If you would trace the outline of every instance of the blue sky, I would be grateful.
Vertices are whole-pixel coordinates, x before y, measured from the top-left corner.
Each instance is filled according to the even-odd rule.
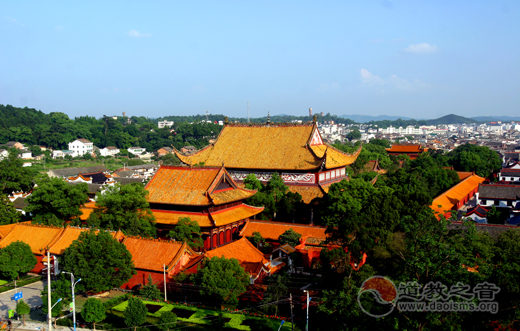
[[[419,118],[435,118],[452,113],[464,116],[497,115],[519,116],[520,109],[520,1],[421,1],[222,1],[0,1],[0,103],[39,109],[46,113],[57,111],[66,113],[71,117],[113,115],[126,111],[128,115],[153,117],[210,113],[246,117],[248,100],[252,118],[272,114],[306,115],[310,106],[315,111],[336,114],[392,115]]]

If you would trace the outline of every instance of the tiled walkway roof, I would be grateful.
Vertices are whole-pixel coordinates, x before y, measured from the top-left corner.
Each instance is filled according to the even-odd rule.
[[[295,232],[299,233],[304,237],[309,237],[321,239],[323,242],[327,237],[325,232],[327,228],[325,227],[314,226],[292,223],[287,223],[267,221],[249,220],[240,233],[240,236],[245,237],[252,236],[254,232],[260,232],[264,239],[274,240],[278,240],[279,236],[287,230],[292,228]]]
[[[465,197],[472,191],[478,187],[480,183],[484,182],[486,179],[477,175],[473,175],[468,177],[457,184],[434,199],[430,208],[444,216],[446,211],[454,209],[459,201]]]

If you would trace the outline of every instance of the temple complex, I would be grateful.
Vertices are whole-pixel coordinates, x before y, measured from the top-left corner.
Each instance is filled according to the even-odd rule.
[[[234,241],[238,239],[239,227],[251,217],[262,212],[264,208],[250,206],[243,203],[244,200],[254,195],[256,191],[242,188],[237,185],[224,167],[188,167],[162,166],[146,186],[145,189],[149,191],[148,200],[152,211],[156,219],[157,227],[166,234],[171,229],[177,224],[180,218],[189,218],[199,224],[203,237],[205,250],[213,249]]]
[[[428,151],[428,148],[424,148],[420,145],[414,144],[407,144],[409,145],[401,144],[395,144],[390,148],[386,148],[386,150],[390,156],[391,155],[397,156],[404,155],[408,155],[411,160],[413,160],[417,158],[420,153]]]
[[[181,161],[187,165],[202,165],[216,167],[225,166],[232,179],[241,185],[247,175],[254,173],[259,180],[266,183],[276,171],[292,192],[301,194],[304,203],[310,203],[314,198],[321,197],[327,192],[330,185],[347,177],[345,167],[353,163],[361,152],[361,146],[354,154],[346,154],[323,142],[317,126],[316,122],[303,124],[272,124],[268,123],[263,125],[243,124],[227,124],[222,130],[215,142],[193,154],[185,155],[176,150],[173,151]]]

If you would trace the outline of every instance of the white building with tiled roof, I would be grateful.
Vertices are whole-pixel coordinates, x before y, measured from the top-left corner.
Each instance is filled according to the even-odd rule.
[[[73,151],[73,152],[72,156],[75,157],[84,155],[88,153],[88,154],[92,154],[93,152],[93,143],[86,139],[80,138],[68,144],[69,150]]]

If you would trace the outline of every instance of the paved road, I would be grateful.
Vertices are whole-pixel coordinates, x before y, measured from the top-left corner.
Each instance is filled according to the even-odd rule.
[[[41,281],[21,287],[15,290],[14,289],[6,292],[0,293],[0,317],[5,318],[7,317],[7,313],[9,309],[16,309],[16,301],[11,300],[11,297],[17,292],[22,292],[24,301],[32,307],[34,307],[42,305],[42,301],[40,295],[41,290],[43,290],[43,283]]]

